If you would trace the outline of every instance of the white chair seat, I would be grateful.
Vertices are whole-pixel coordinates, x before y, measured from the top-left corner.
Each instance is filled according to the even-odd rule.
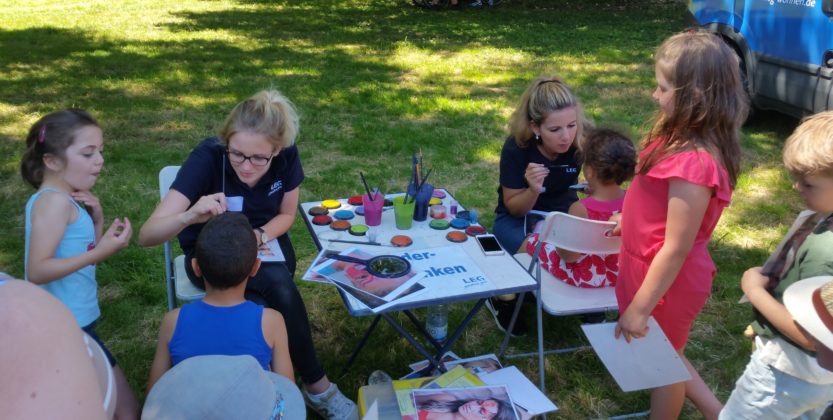
[[[206,293],[192,284],[186,273],[184,264],[185,256],[181,255],[174,258],[175,274],[175,281],[176,297],[181,300],[192,300],[201,299]]]
[[[618,306],[613,287],[595,288],[581,288],[569,285],[555,278],[550,272],[541,269],[541,296],[543,308],[549,314],[558,316],[617,310]],[[531,261],[531,256],[524,252],[513,255],[522,266],[527,267]]]

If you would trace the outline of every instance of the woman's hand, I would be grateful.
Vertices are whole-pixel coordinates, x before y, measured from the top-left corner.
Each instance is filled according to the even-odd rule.
[[[223,213],[227,210],[227,205],[225,195],[221,192],[214,194],[203,196],[192,206],[184,213],[187,225],[204,223],[213,217]]]
[[[104,220],[103,209],[98,198],[89,191],[77,191],[71,193],[71,197],[77,202],[83,204],[88,210],[92,219],[94,224],[100,226]]]
[[[539,194],[542,192],[544,180],[550,171],[545,165],[536,163],[529,163],[524,173],[524,177],[529,187],[534,193]]]
[[[123,222],[117,217],[102,236],[95,249],[102,253],[102,257],[107,257],[127,247],[132,236],[132,227],[128,218],[124,218]]]
[[[615,330],[615,338],[619,338],[622,334],[628,343],[635,338],[642,338],[647,334],[648,330],[647,321],[650,316],[650,312],[646,313],[640,310],[632,303],[620,317]]]

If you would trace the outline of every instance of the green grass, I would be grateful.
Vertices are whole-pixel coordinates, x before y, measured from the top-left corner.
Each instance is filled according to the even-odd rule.
[[[688,26],[684,6],[674,1],[513,0],[497,8],[456,12],[430,12],[412,7],[405,0],[279,1],[252,0],[102,1],[11,0],[0,6],[0,201],[0,270],[23,276],[23,206],[31,192],[17,174],[26,128],[46,112],[66,107],[85,107],[102,121],[107,151],[104,173],[94,191],[104,204],[106,217],[128,216],[138,228],[158,203],[157,172],[163,166],[182,162],[191,148],[215,130],[236,102],[263,88],[276,87],[294,101],[303,116],[299,144],[307,177],[302,187],[302,201],[355,194],[360,190],[357,169],[390,192],[404,188],[410,154],[421,149],[436,185],[451,189],[465,206],[477,209],[488,228],[494,220],[499,155],[507,120],[526,84],[537,75],[557,73],[570,83],[583,101],[588,115],[600,125],[614,124],[640,137],[654,113],[652,52],[665,37]],[[751,318],[749,306],[738,305],[740,274],[749,266],[759,265],[778,241],[800,205],[778,158],[782,143],[797,121],[763,112],[745,127],[744,170],[732,203],[715,232],[711,250],[719,269],[713,296],[696,323],[687,354],[722,401],[726,399],[747,360],[750,343],[740,334]],[[166,309],[161,249],[132,246],[97,267],[103,313],[98,330],[118,358],[137,394],[144,389],[159,321]],[[350,318],[332,287],[299,283],[309,312],[318,352],[332,378],[352,397],[371,371],[380,368],[401,376],[418,354],[388,326],[380,327],[351,371],[343,379],[334,376],[370,320]],[[648,408],[648,392],[622,394],[592,351],[547,357],[548,394],[560,406],[560,418],[604,417]],[[501,336],[484,310],[453,349],[462,356],[496,351]],[[581,338],[578,319],[545,317],[547,347],[575,343]],[[306,269],[316,251],[300,219],[292,231],[301,269]],[[511,352],[534,349],[534,338],[513,339]],[[533,359],[511,360],[535,380],[537,373]],[[451,320],[461,318],[469,304],[454,305]],[[696,410],[687,405],[683,416],[697,418]]]

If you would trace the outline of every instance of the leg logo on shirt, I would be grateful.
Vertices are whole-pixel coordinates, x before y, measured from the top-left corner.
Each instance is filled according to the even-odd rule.
[[[276,181],[271,185],[270,190],[268,194],[268,196],[270,196],[279,191],[282,189],[282,182],[283,181],[280,180]]]

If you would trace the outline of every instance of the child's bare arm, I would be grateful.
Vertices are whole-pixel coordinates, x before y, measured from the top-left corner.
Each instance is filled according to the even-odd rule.
[[[27,280],[37,284],[44,284],[61,278],[86,266],[100,262],[110,255],[127,246],[132,232],[129,228],[129,221],[122,231],[115,232],[113,226],[102,238],[101,243],[91,250],[69,258],[55,258],[55,252],[66,230],[67,225],[73,220],[72,216],[77,214],[77,210],[63,194],[46,192],[34,205],[31,215],[31,230],[27,268]]]
[[[173,333],[176,327],[176,323],[178,318],[179,309],[177,308],[165,315],[161,323],[156,350],[150,371],[145,396],[149,393],[153,386],[172,365],[169,349],[169,344]]]
[[[747,270],[742,277],[741,284],[742,289],[752,305],[777,329],[795,343],[811,351],[815,350],[813,343],[799,330],[792,317],[784,305],[778,302],[765,288],[769,281],[768,277],[761,274],[761,267],[754,267]]]
[[[630,305],[621,316],[616,328],[615,337],[623,334],[628,342],[633,338],[642,338],[647,332],[647,320],[660,299],[672,285],[693,245],[707,208],[713,190],[706,187],[680,180],[672,180],[669,185],[668,208],[665,239],[664,243],[651,263],[644,280]]]
[[[273,355],[271,365],[271,370],[276,373],[294,381],[294,372],[288,348],[288,340],[284,318],[280,313],[272,309],[265,309],[264,314],[263,323],[264,333],[268,343],[272,347]]]
[[[576,261],[585,254],[574,252],[559,248],[556,248],[556,251],[563,261],[571,263]],[[586,208],[583,204],[576,200],[570,207],[568,211],[568,214],[575,216],[584,218],[588,218],[588,213]]]

